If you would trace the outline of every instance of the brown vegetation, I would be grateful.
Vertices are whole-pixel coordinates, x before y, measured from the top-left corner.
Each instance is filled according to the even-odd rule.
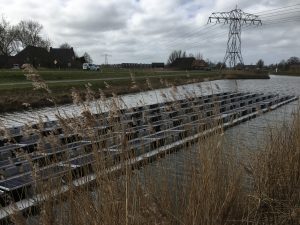
[[[225,70],[221,72],[224,79],[269,79],[268,71],[263,71],[259,70],[255,71],[236,70]]]
[[[99,140],[105,140],[109,134],[97,134],[90,132],[95,124],[101,124],[102,118],[95,118],[89,110],[88,103],[81,101],[80,95],[75,92],[73,96],[74,103],[83,105],[84,110],[80,119],[63,119],[58,117],[65,133],[77,131],[88,136],[90,140],[94,140],[92,151],[96,160],[92,168],[97,178],[93,184],[75,188],[70,178],[71,172],[64,175],[63,179],[65,183],[61,184],[61,179],[53,179],[46,181],[41,181],[37,176],[36,191],[46,197],[39,210],[39,215],[31,219],[31,224],[56,224],[60,225],[69,224],[75,225],[88,224],[126,225],[131,224],[194,224],[213,225],[230,224],[273,225],[286,224],[295,225],[300,223],[300,110],[295,113],[292,124],[266,134],[268,138],[265,147],[253,156],[251,161],[239,162],[233,149],[226,149],[222,147],[225,140],[222,128],[207,136],[203,136],[195,143],[187,143],[183,150],[185,156],[177,174],[172,173],[164,159],[160,158],[153,164],[136,167],[128,166],[125,162],[132,156],[126,154],[120,159],[121,169],[116,173],[107,170],[109,164],[105,155],[100,150],[104,147],[98,145]],[[26,224],[26,218],[17,211],[11,220],[16,224]],[[52,194],[54,189],[58,189],[69,184],[69,190],[63,194],[48,198]],[[111,110],[110,115],[121,113],[117,102],[107,103]],[[125,135],[120,135],[119,140],[125,153],[128,148]],[[111,125],[121,134],[125,132],[118,122],[111,120]],[[54,146],[57,142],[51,134],[48,138]],[[88,99],[94,99],[88,89],[87,93]],[[132,86],[138,85],[132,80]]]

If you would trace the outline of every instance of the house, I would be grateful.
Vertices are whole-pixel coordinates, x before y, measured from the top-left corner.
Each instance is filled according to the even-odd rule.
[[[76,57],[76,62],[81,64],[86,63],[88,62],[86,61],[85,57],[81,56],[83,57]]]
[[[176,58],[169,66],[174,69],[183,70],[205,70],[209,69],[209,64],[202,59],[200,59],[198,60],[193,57],[187,57],[183,58]]]
[[[151,68],[151,64],[134,63],[121,63],[121,68],[132,68],[130,69],[137,68]]]
[[[0,68],[12,68],[13,64],[17,64],[21,65],[27,63],[32,65],[35,67],[39,67],[54,68],[52,67],[61,68],[80,68],[85,61],[84,57],[76,57],[73,48],[68,49],[56,48],[50,48],[50,51],[44,48],[32,46],[28,46],[14,56],[6,56],[0,55]]]
[[[14,64],[18,64],[21,65],[23,64],[21,60],[18,58],[14,56],[0,55],[0,68],[12,68]]]
[[[39,47],[29,46],[28,46],[14,56],[0,56],[0,68],[12,68],[14,64],[19,64],[20,66],[27,63],[32,65],[35,67],[51,67],[52,64],[53,66],[53,60],[47,49]]]
[[[193,63],[195,60],[195,58],[193,57],[188,57],[184,58],[176,58],[170,65],[170,67],[175,69],[182,70],[191,70],[192,68]]]
[[[73,48],[53,48],[51,47],[49,52],[51,56],[53,59],[53,65],[54,63],[55,67],[62,68],[66,68],[77,67],[79,62],[79,61],[76,60],[75,52],[74,52]]]
[[[162,61],[162,63],[161,63],[156,62],[152,63],[152,68],[164,68],[165,66],[165,65]]]
[[[199,70],[203,70],[208,68],[208,64],[202,59],[197,60],[195,59],[192,64],[192,69]]]
[[[18,61],[20,65],[21,64],[25,64],[26,63],[31,64],[35,67],[51,67],[51,64],[53,64],[53,59],[47,50],[47,49],[39,47],[29,46],[28,46],[25,48],[15,56],[15,61]]]

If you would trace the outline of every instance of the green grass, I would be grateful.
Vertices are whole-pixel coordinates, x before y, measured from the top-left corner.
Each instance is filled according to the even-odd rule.
[[[93,89],[97,94],[100,88],[110,97],[112,93],[119,94],[124,94],[138,92],[150,89],[147,85],[146,79],[149,79],[153,88],[162,88],[167,85],[161,83],[161,79],[175,85],[179,85],[207,80],[214,80],[223,78],[246,79],[256,79],[257,75],[253,76],[249,76],[249,72],[238,71],[238,75],[230,71],[220,75],[219,71],[173,71],[167,70],[157,71],[150,69],[138,69],[134,70],[122,69],[106,69],[102,72],[96,71],[68,70],[46,70],[42,69],[37,72],[47,84],[51,91],[56,104],[59,105],[72,102],[71,93],[71,89],[74,88],[84,95],[87,83],[91,84]],[[34,91],[31,82],[27,80],[22,70],[0,70],[0,113],[11,111],[18,111],[26,109],[22,103],[29,103],[32,108],[36,108],[48,106],[53,106],[53,103],[46,99],[50,98],[45,91]],[[133,77],[137,87],[135,88],[131,78]],[[107,89],[105,82],[112,86]]]
[[[103,73],[91,71],[45,71],[43,70],[38,72],[45,81],[52,92],[51,96],[57,105],[67,104],[72,102],[71,89],[75,88],[78,92],[82,94],[83,98],[87,83],[92,84],[91,89],[96,93],[96,97],[99,97],[99,89],[102,89],[107,96],[111,96],[112,93],[119,94],[124,94],[138,92],[149,89],[146,81],[147,77],[150,81],[153,88],[164,88],[166,84],[162,84],[160,78],[175,85],[180,85],[195,82],[200,82],[207,78],[212,80],[220,78],[218,74],[214,72],[200,71],[184,72],[186,71],[159,71],[159,72],[147,70],[124,71],[120,70],[113,72],[103,72]],[[28,103],[33,108],[38,108],[48,106],[54,106],[53,102],[49,101],[49,96],[46,91],[38,90],[34,90],[31,82],[26,80],[23,71],[0,71],[0,113],[12,111],[19,111],[27,109],[24,105],[24,103]],[[133,84],[131,76],[133,74],[136,86]],[[111,87],[107,88],[105,83],[108,83]]]
[[[213,71],[191,71],[187,72],[183,71],[163,71],[141,70],[143,69],[128,71],[130,70],[125,70],[120,69],[113,71],[105,71],[101,72],[97,71],[90,71],[74,70],[66,71],[68,70],[61,71],[57,70],[47,71],[42,70],[38,72],[42,78],[46,81],[72,80],[93,79],[99,79],[122,78],[130,78],[130,74],[134,74],[135,77],[154,76],[186,76],[188,72],[192,76],[204,76],[213,75],[217,73]],[[6,83],[21,82],[27,82],[26,78],[22,70],[0,70],[0,83],[2,84]]]
[[[300,71],[279,71],[276,73],[277,72],[272,72],[273,75],[280,75],[295,76],[300,76]]]

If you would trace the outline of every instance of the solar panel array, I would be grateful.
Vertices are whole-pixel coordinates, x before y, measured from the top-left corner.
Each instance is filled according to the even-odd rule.
[[[0,131],[0,200],[2,207],[13,202],[35,195],[37,183],[52,180],[67,183],[69,179],[74,179],[94,173],[95,166],[100,156],[104,167],[108,167],[117,164],[124,158],[136,157],[146,152],[152,151],[162,146],[170,144],[211,128],[221,123],[227,123],[234,119],[262,110],[270,108],[275,105],[295,100],[295,96],[280,96],[272,94],[226,92],[222,93],[190,98],[190,99],[172,101],[131,108],[96,114],[87,114],[77,118],[45,122],[28,126],[15,127]],[[72,124],[73,119],[82,124],[86,124],[91,116],[93,123],[78,130],[76,123]]]

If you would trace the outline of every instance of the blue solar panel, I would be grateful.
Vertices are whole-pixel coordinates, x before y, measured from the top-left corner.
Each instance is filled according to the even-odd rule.
[[[1,181],[0,182],[0,189],[7,191],[10,191],[22,188],[28,186],[33,181],[31,176],[30,174],[26,174],[24,175],[23,175],[9,179]]]

